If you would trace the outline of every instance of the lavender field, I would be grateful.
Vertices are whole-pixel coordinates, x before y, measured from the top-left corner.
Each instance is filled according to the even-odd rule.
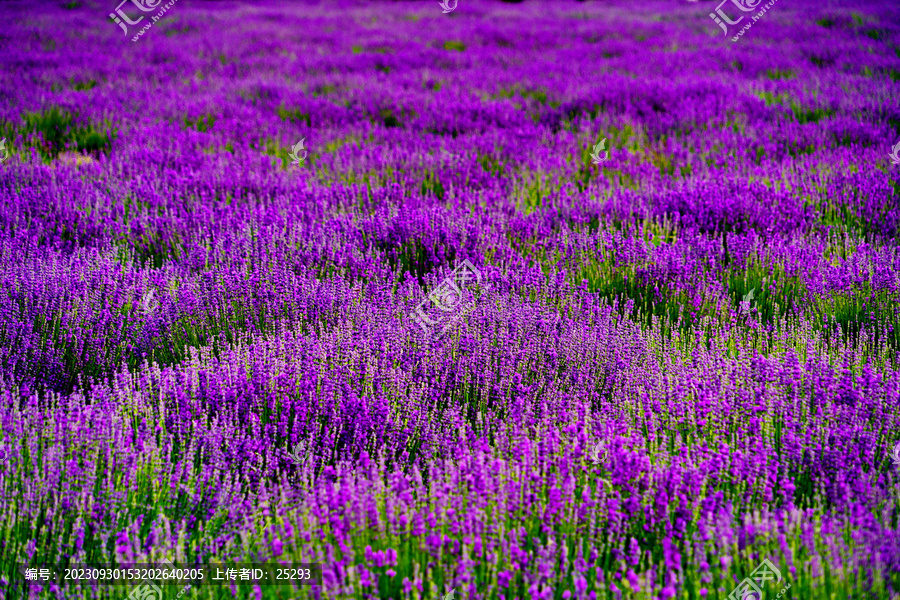
[[[0,598],[524,600],[900,600],[900,3],[802,0],[652,1],[499,0],[268,2],[181,0],[4,1],[0,61]],[[141,563],[195,566],[226,563],[321,564],[321,585],[210,584],[135,586],[34,579],[22,569]]]

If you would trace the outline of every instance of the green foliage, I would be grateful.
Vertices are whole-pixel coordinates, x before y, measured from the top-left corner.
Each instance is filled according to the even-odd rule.
[[[57,107],[52,107],[40,113],[24,113],[23,123],[17,127],[9,122],[0,126],[3,133],[0,137],[13,138],[18,134],[24,139],[24,147],[36,149],[46,163],[53,160],[62,152],[68,149],[87,154],[108,153],[116,136],[116,130],[106,125],[104,134],[92,124],[65,110]]]
[[[393,240],[367,240],[367,244],[373,247],[380,252],[389,265],[392,271],[402,274],[408,272],[416,278],[420,286],[425,287],[425,276],[439,266],[437,259],[438,249],[429,250],[419,238],[413,238],[400,243]],[[444,264],[453,265],[457,258],[456,251],[449,243],[442,246]]]
[[[178,35],[189,33],[197,31],[196,27],[187,24],[183,24],[179,25],[174,23],[164,28],[164,35],[168,37],[172,37]]]
[[[401,123],[393,113],[389,110],[385,110],[380,113],[385,127],[392,128],[397,127],[401,127]]]
[[[792,70],[788,69],[783,70],[779,69],[769,69],[766,73],[767,78],[774,80],[778,80],[795,79],[797,74]]]
[[[505,178],[508,174],[506,166],[498,157],[490,153],[483,153],[479,151],[477,154],[476,162],[487,172],[500,179]]]
[[[313,89],[311,95],[315,97],[323,96],[331,94],[337,91],[337,86],[328,84],[317,86]]]
[[[79,91],[83,91],[93,89],[97,84],[96,80],[90,79],[89,80],[76,82],[73,85],[73,89]]]
[[[382,46],[368,47],[368,48],[361,46],[355,45],[351,47],[351,52],[354,54],[372,53],[381,54],[394,54],[394,49],[388,46]]]
[[[848,189],[850,201],[838,197],[818,195],[815,200],[807,199],[804,206],[813,208],[817,223],[823,228],[828,228],[834,231],[847,233],[855,237],[870,238],[885,235],[884,227],[898,207],[896,196],[878,194],[864,197],[864,191],[855,187]],[[869,214],[861,213],[859,209],[859,202],[854,202],[852,198],[863,199],[869,204]]]
[[[805,107],[794,101],[790,102],[791,113],[794,119],[800,124],[813,123],[817,123],[823,119],[832,116],[835,112],[834,110],[820,107],[815,108]]]
[[[24,124],[23,129],[27,132],[39,133],[43,138],[48,154],[56,155],[64,149],[72,123],[72,118],[70,114],[54,107],[42,113],[25,113],[24,118]]]
[[[750,307],[758,316],[763,323],[772,323],[777,319],[790,315],[799,316],[806,298],[806,290],[798,276],[787,276],[783,266],[764,257],[754,256],[744,265],[731,269],[725,273],[723,282],[735,310],[739,312],[741,302],[746,299],[750,301]]]
[[[548,199],[551,194],[559,189],[559,184],[553,181],[553,177],[542,173],[531,173],[524,175],[524,179],[515,182],[515,187],[514,196],[517,200],[517,206],[526,214],[530,214],[543,208]]]
[[[436,197],[440,200],[444,200],[445,192],[443,185],[432,170],[426,171],[426,173],[421,186],[421,191],[422,195],[432,195]]]
[[[278,116],[284,121],[288,121],[292,123],[303,122],[305,123],[307,127],[311,127],[311,117],[309,113],[303,112],[299,109],[286,109],[283,104],[278,109]]]
[[[608,126],[601,132],[596,134],[591,142],[579,145],[579,155],[576,159],[577,169],[574,175],[576,186],[582,191],[587,188],[590,181],[602,175],[608,177],[615,174],[620,185],[629,186],[633,183],[632,179],[621,171],[607,166],[602,163],[598,165],[593,162],[593,147],[603,139],[606,139],[605,149],[601,153],[627,150],[634,153],[648,153],[651,162],[663,170],[675,171],[670,159],[657,152],[647,152],[642,143],[640,134],[628,122],[619,126]]]
[[[401,110],[396,112],[390,108],[381,108],[378,113],[378,120],[387,128],[399,128],[403,127],[403,123],[400,118],[411,118],[415,116],[412,111]]]
[[[272,163],[276,165],[280,164],[283,169],[287,169],[294,159],[290,156],[293,150],[292,146],[283,146],[276,140],[269,138],[265,138],[259,142],[253,145],[264,154],[274,157],[276,160]],[[302,163],[312,162],[312,155],[310,152]]]
[[[448,41],[443,44],[443,48],[446,50],[464,51],[466,49],[466,45],[464,43],[457,41]]]
[[[547,102],[547,94],[546,90],[540,89],[532,89],[526,88],[517,84],[507,88],[502,88],[495,94],[490,97],[495,98],[513,98],[517,96],[526,99],[530,98],[545,106]]]
[[[184,125],[186,129],[194,129],[199,132],[205,132],[210,130],[214,125],[216,121],[215,115],[211,114],[201,115],[193,119],[186,117],[184,119]]]
[[[898,339],[900,332],[900,295],[891,293],[886,290],[874,290],[869,283],[846,292],[829,294],[823,297],[816,298],[813,307],[820,318],[819,327],[830,339],[833,325],[838,327],[843,340],[856,346],[861,343],[863,333],[867,332],[868,339],[867,344],[873,348],[886,346],[895,351],[899,350]]]
[[[754,93],[761,99],[765,101],[766,106],[772,106],[778,104],[782,104],[789,96],[785,93],[780,93],[776,95],[770,92],[766,91],[759,91]]]

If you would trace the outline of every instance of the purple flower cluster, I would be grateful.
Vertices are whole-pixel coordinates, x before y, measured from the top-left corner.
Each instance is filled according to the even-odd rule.
[[[92,586],[23,580],[19,566],[133,562],[201,565],[220,560],[323,563],[322,585],[287,591],[273,586],[194,587],[189,597],[428,599],[449,593],[471,600],[725,599],[764,559],[772,562],[791,598],[897,598],[900,593],[899,465],[900,423],[900,171],[887,157],[900,136],[900,8],[884,2],[780,2],[733,45],[709,16],[711,4],[463,1],[446,14],[437,3],[328,3],[175,3],[133,44],[143,13],[128,3],[125,18],[105,18],[115,1],[10,5],[0,47],[0,135],[8,152],[0,174],[0,598],[96,598]],[[466,260],[485,283],[446,336],[426,336],[413,310]],[[609,156],[598,163],[590,155],[601,139]]]

